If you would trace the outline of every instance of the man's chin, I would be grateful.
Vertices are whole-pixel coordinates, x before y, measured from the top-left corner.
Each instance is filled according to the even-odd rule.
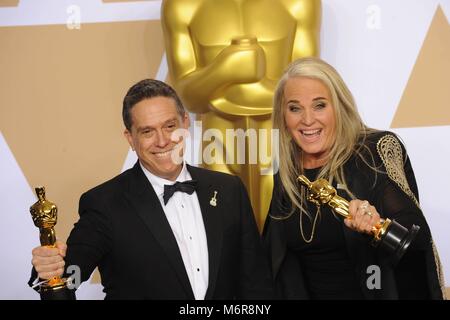
[[[158,172],[165,176],[170,176],[176,174],[178,175],[181,169],[182,165],[183,164],[175,164],[171,163],[170,165],[161,166],[158,168]]]
[[[183,164],[183,160],[182,158],[174,157],[167,157],[169,158],[161,159],[155,159],[154,163],[159,167],[163,169],[167,169],[169,170],[178,167]]]

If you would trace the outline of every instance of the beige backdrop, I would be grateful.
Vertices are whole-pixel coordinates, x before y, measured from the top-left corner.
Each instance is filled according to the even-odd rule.
[[[163,43],[159,20],[91,23],[81,23],[81,29],[72,30],[64,24],[0,27],[0,129],[8,146],[30,186],[45,185],[48,198],[58,204],[59,218],[56,229],[58,237],[65,240],[77,218],[78,199],[82,193],[94,186],[120,173],[129,150],[128,145],[122,135],[121,103],[127,89],[134,83],[144,78],[155,77],[163,56]],[[424,39],[390,123],[390,128],[408,128],[450,125],[450,78],[450,26],[441,6],[436,6]],[[136,7],[136,0],[91,0],[109,8],[123,2]],[[14,10],[20,7],[22,0],[0,0],[0,10]],[[325,1],[324,9],[332,11],[336,1]],[[82,17],[86,15],[85,2],[73,0],[82,3],[81,10]],[[142,4],[160,2],[149,0],[137,0]],[[347,13],[343,11],[332,12],[338,15]],[[387,73],[384,80],[390,80]],[[53,11],[50,7],[43,11]]]
[[[154,77],[159,66],[163,52],[161,31],[159,21],[141,21],[136,22],[85,24],[80,31],[68,30],[65,25],[0,28],[0,37],[2,45],[0,52],[0,87],[2,91],[0,98],[0,127],[7,142],[31,187],[45,184],[48,198],[58,204],[59,214],[56,230],[58,238],[65,240],[77,219],[77,209],[79,196],[90,188],[114,176],[120,172],[128,152],[128,145],[122,135],[121,102],[129,86],[143,78]]]

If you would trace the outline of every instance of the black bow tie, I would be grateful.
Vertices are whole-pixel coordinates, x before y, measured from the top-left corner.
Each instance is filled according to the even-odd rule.
[[[178,180],[175,184],[171,185],[164,185],[164,193],[163,198],[165,206],[169,200],[173,195],[176,191],[179,191],[191,194],[195,191],[197,182],[196,180],[188,180],[190,181],[178,182]]]

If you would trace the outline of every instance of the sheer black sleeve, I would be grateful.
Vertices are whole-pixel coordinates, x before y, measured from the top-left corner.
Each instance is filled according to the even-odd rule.
[[[393,219],[408,229],[414,224],[419,226],[420,230],[417,236],[409,250],[425,250],[429,245],[431,237],[428,225],[422,212],[418,200],[418,190],[412,166],[404,148],[400,141],[393,135],[386,135],[380,139],[377,145],[377,152],[382,162],[381,178],[375,192],[376,202],[376,208],[383,217]]]
[[[420,207],[419,200],[418,189],[412,166],[409,158],[404,147],[395,135],[390,134],[382,137],[377,144],[377,151],[382,163],[381,167],[383,172],[380,178],[379,183],[374,193],[376,198],[376,207],[382,217],[389,218],[399,223],[409,229],[413,224],[419,226],[420,230],[403,257],[396,267],[395,270],[398,294],[401,299],[427,299],[430,291],[427,282],[426,251],[430,250],[431,242],[431,233],[428,225]]]

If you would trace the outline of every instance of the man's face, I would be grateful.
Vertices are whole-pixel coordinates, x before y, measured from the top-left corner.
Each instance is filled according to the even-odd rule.
[[[177,129],[188,129],[189,125],[189,118],[186,112],[182,118],[177,111],[175,101],[167,97],[153,97],[155,98],[144,99],[132,107],[131,112],[131,116],[132,122],[131,131],[127,130],[124,133],[131,147],[136,153],[140,161],[144,167],[156,176],[173,181],[176,179],[182,168],[182,164],[175,162],[176,158],[173,153],[180,155],[183,142],[182,139],[173,140],[172,133]]]

